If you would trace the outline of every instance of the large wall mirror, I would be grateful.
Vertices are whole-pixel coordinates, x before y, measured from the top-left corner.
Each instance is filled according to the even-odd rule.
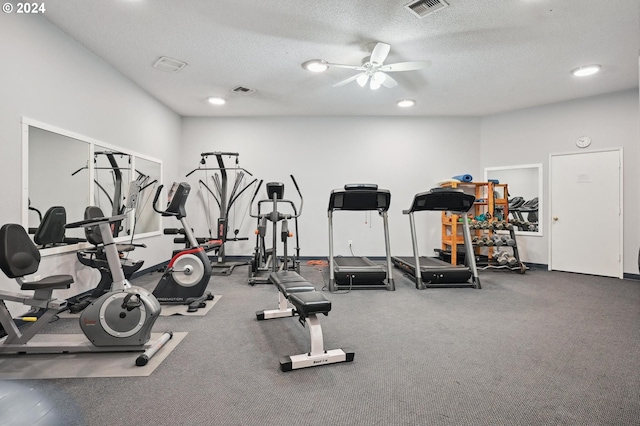
[[[528,165],[523,165],[499,167],[488,167],[484,169],[485,180],[493,179],[508,185],[509,213],[509,221],[514,224],[517,234],[542,236],[542,164],[530,164]]]
[[[152,233],[160,233],[161,221],[159,215],[153,211],[151,203],[156,186],[161,182],[162,168],[161,161],[35,121],[23,117],[23,225],[28,228],[36,241],[38,234],[38,229],[47,217],[47,211],[52,212],[64,207],[67,223],[83,220],[86,206],[99,206],[105,216],[128,213],[127,217],[114,230],[116,241],[130,239],[132,235],[141,236]],[[78,249],[75,239],[84,238],[84,228],[65,230],[66,244],[45,245],[43,254],[52,254]],[[130,196],[132,186],[142,189],[137,198]]]

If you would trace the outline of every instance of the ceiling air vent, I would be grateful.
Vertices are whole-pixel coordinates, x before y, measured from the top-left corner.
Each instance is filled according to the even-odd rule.
[[[245,95],[249,95],[255,92],[257,90],[253,89],[250,89],[242,86],[238,86],[230,90],[232,92]]]
[[[171,58],[165,57],[161,57],[154,63],[153,67],[168,72],[172,72],[174,73],[179,71],[187,65],[185,62],[179,61]]]
[[[412,2],[404,6],[408,9],[408,10],[419,18],[423,18],[430,14],[447,7],[449,5],[443,0],[420,0]]]

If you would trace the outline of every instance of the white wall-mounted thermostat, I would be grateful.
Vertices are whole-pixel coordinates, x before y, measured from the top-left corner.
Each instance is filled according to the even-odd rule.
[[[584,148],[588,147],[591,143],[591,138],[587,136],[580,136],[576,141],[576,146],[580,148]]]

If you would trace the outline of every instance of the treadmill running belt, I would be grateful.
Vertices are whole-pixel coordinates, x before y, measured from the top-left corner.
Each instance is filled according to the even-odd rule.
[[[386,277],[386,271],[382,266],[375,263],[365,257],[344,257],[340,256],[334,258],[334,271],[336,283],[340,284],[355,285],[369,285],[382,284]]]
[[[419,259],[420,263],[421,275],[422,281],[429,286],[445,286],[448,284],[459,284],[468,283],[472,275],[469,268],[462,265],[456,266],[435,258],[421,256]],[[395,266],[401,269],[415,277],[415,261],[414,257],[407,256],[405,257],[393,257],[392,260]]]

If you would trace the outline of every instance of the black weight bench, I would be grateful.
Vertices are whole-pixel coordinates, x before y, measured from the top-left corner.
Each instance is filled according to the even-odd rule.
[[[280,361],[280,370],[285,371],[334,363],[354,361],[354,352],[337,349],[324,351],[322,330],[317,315],[323,313],[326,317],[331,310],[331,303],[321,292],[316,292],[314,286],[294,271],[271,272],[269,279],[279,290],[279,305],[277,310],[256,311],[257,320],[262,320],[299,315],[299,321],[302,325],[309,324],[311,343],[311,349],[308,353],[282,357]]]

